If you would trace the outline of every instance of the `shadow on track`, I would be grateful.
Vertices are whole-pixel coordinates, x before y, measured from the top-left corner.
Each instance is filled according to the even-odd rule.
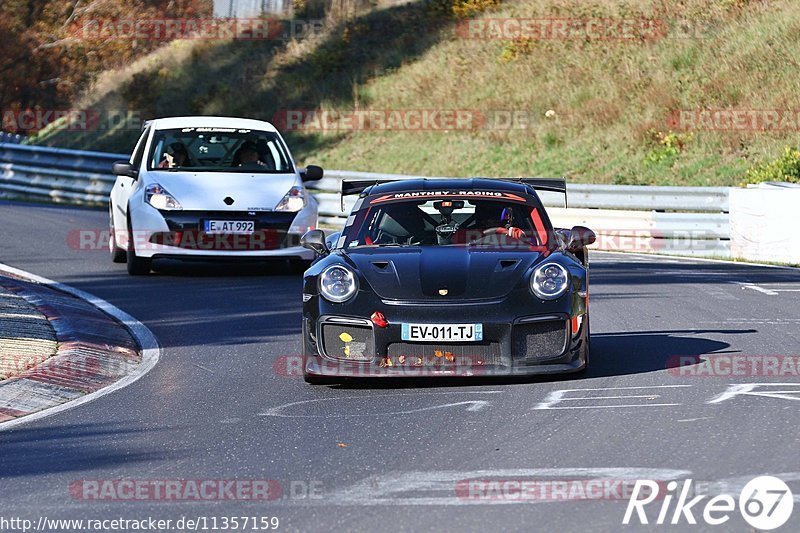
[[[175,428],[164,428],[134,429],[134,421],[128,427],[123,423],[91,423],[76,425],[52,425],[44,427],[21,427],[0,433],[0,443],[3,447],[3,452],[0,456],[0,471],[3,477],[33,476],[51,473],[79,472],[99,468],[113,469],[118,466],[162,460],[178,460],[183,454],[167,450],[154,442],[150,449],[142,448],[141,439],[137,439],[136,446],[126,444],[134,437],[146,432],[151,433]],[[67,494],[68,486],[63,486],[63,494]]]
[[[734,262],[708,262],[692,261],[680,263],[657,256],[650,258],[647,262],[635,261],[625,257],[625,254],[608,254],[591,264],[592,285],[625,286],[670,284],[697,285],[744,282],[751,283],[774,283],[779,282],[800,283],[800,271],[796,270],[745,265]]]
[[[327,386],[338,389],[399,389],[441,387],[488,386],[510,384],[526,384],[571,381],[623,375],[665,371],[676,356],[696,357],[696,363],[701,363],[703,355],[723,353],[730,347],[729,343],[703,337],[703,334],[732,335],[756,333],[756,330],[746,329],[712,330],[700,330],[651,331],[593,334],[590,364],[585,372],[573,374],[508,377],[443,377],[358,379],[354,378]]]
[[[60,279],[70,285],[106,299],[148,325],[154,331],[163,347],[201,345],[233,345],[271,342],[271,337],[300,334],[302,278],[297,274],[288,275],[285,263],[212,263],[163,261],[156,267],[160,270],[145,276],[129,276],[124,270],[98,274],[65,276]]]

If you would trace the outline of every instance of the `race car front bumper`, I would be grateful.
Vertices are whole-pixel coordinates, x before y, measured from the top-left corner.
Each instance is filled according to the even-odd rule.
[[[484,337],[481,343],[413,343],[401,340],[401,323],[390,323],[385,327],[376,326],[370,319],[324,315],[316,321],[305,318],[303,325],[304,351],[304,371],[307,375],[327,377],[499,376],[566,373],[580,371],[585,367],[588,350],[588,323],[583,315],[572,316],[564,313],[520,317],[509,322],[482,322]]]

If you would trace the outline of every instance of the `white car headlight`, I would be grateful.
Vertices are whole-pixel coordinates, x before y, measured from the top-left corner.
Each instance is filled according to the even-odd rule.
[[[557,263],[546,263],[536,268],[530,278],[530,286],[533,293],[538,297],[545,300],[553,300],[564,294],[568,287],[569,283],[569,273],[563,266]]]
[[[319,285],[320,293],[328,300],[335,303],[339,303],[344,302],[351,298],[358,290],[358,283],[354,272],[350,269],[340,265],[332,265],[323,270],[319,277]]]
[[[161,210],[181,210],[182,208],[181,204],[165,189],[161,185],[154,183],[145,187],[145,198],[148,203],[155,208]]]
[[[275,207],[275,211],[279,211],[296,212],[301,210],[305,207],[306,203],[305,195],[303,187],[297,186],[293,186]]]

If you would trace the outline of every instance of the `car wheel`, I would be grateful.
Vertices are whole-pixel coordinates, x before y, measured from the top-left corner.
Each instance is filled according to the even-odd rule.
[[[143,258],[136,255],[133,239],[133,234],[129,219],[128,224],[128,234],[129,238],[128,249],[126,254],[127,258],[127,270],[130,275],[145,275],[149,274],[152,266],[152,260],[149,258]]]
[[[113,219],[113,207],[109,203],[109,249],[112,261],[115,263],[125,263],[127,258],[127,254],[125,249],[121,248],[117,245],[115,230]]]
[[[581,373],[586,373],[589,367],[591,348],[591,335],[590,328],[589,315],[587,312],[586,319],[586,323],[587,333],[586,340],[587,338],[587,343],[585,355],[585,362],[584,367],[581,371]]]

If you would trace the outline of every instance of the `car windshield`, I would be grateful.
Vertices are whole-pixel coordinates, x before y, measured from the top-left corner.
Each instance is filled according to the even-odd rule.
[[[150,170],[210,172],[285,173],[294,171],[286,149],[279,136],[273,132],[244,129],[208,128],[184,128],[160,130],[155,133],[148,166]]]
[[[380,204],[374,204],[356,211],[343,233],[343,246],[348,249],[363,247],[398,246],[496,246],[514,248],[546,245],[548,232],[539,210],[536,206],[521,202],[475,199],[455,199],[395,201]]]

